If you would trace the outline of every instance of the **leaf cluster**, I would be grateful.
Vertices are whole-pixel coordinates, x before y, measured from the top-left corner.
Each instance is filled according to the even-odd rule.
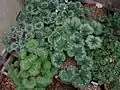
[[[50,61],[49,53],[47,49],[43,48],[40,48],[36,45],[38,45],[38,42],[35,40],[30,40],[27,44],[27,48],[21,50],[19,56],[20,54],[20,60],[15,61],[11,66],[11,67],[8,72],[8,76],[10,76],[13,80],[13,81],[15,84],[18,90],[20,89],[18,88],[24,88],[21,90],[25,89],[26,90],[32,89],[37,90],[39,89],[40,90],[45,90],[42,88],[44,88],[51,83],[52,83],[52,81],[54,74],[55,70],[52,65]],[[17,67],[19,68],[16,68]]]

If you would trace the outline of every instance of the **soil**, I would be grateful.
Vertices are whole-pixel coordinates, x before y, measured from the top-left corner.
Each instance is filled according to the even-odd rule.
[[[51,85],[50,84],[46,90],[78,90],[71,85],[72,84],[65,84],[60,82],[62,81],[60,81],[55,78],[54,77],[53,83]]]
[[[2,74],[0,74],[0,76],[2,79],[2,81],[0,83],[0,90],[16,90],[15,86],[10,78]]]
[[[105,22],[100,18],[107,16],[106,10],[103,8],[97,8],[95,4],[85,4],[84,6],[84,10],[88,9],[90,11],[91,17],[89,18],[92,18],[101,22]]]
[[[68,56],[60,68],[61,69],[67,69],[69,67],[67,66],[72,66],[77,67],[77,61],[72,58],[72,59],[69,57]]]

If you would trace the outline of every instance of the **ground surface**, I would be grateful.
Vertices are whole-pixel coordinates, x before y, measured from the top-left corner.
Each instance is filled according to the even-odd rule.
[[[21,9],[21,3],[19,1],[21,0],[0,0],[0,38],[5,34],[3,33],[7,32],[8,27],[13,24],[15,24],[15,20],[17,15]],[[3,47],[2,43],[0,39],[0,54],[1,52],[4,48],[4,45]]]

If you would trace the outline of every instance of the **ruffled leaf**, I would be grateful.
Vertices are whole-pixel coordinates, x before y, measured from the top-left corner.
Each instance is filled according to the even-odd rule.
[[[43,48],[36,48],[35,54],[39,56],[41,58],[39,59],[44,59],[44,60],[48,58],[48,53],[47,49]]]
[[[37,79],[37,83],[42,86],[45,87],[51,83],[52,83],[52,79],[47,77],[38,77]]]
[[[51,62],[50,61],[46,61],[43,63],[43,67],[46,71],[47,70],[51,69],[52,65],[51,67]]]
[[[58,6],[57,5],[57,10],[60,11],[67,9],[67,8],[66,4],[62,3]]]
[[[22,60],[20,63],[20,67],[22,71],[27,70],[30,68],[30,65],[28,61]]]
[[[26,41],[33,39],[34,38],[34,34],[31,32],[29,32],[25,34],[25,40],[28,40]]]
[[[68,70],[62,70],[59,72],[59,76],[62,81],[67,82],[72,82],[75,78],[77,74],[76,72],[76,68],[71,66],[70,66],[66,69]]]
[[[45,25],[41,22],[37,22],[39,23],[35,23],[35,29],[41,30],[44,26]]]
[[[68,34],[72,34],[73,32],[78,31],[80,30],[81,22],[79,18],[75,17],[71,18],[73,19],[69,19],[65,20],[63,25],[65,29]]]
[[[38,46],[38,41],[33,39],[29,41],[28,42],[26,47],[29,52],[35,52]]]
[[[72,57],[77,55],[81,56],[86,55],[86,52],[84,47],[79,45],[79,47],[77,44],[76,46],[72,46],[74,47],[68,49],[67,52],[68,56]]]
[[[54,50],[57,51],[61,51],[66,50],[68,46],[67,47],[68,44],[66,38],[65,38],[61,36],[62,37],[60,37],[57,39],[56,40],[54,43]]]
[[[12,51],[13,50],[17,50],[18,46],[18,44],[16,43],[12,43],[11,46]]]
[[[90,71],[86,71],[80,70],[78,77],[76,77],[76,78],[72,83],[74,87],[79,88],[88,88],[88,86],[90,82],[92,79],[91,72]]]
[[[80,27],[80,33],[84,36],[88,35],[93,34],[94,30],[89,24],[82,24]]]
[[[100,23],[96,21],[92,21],[91,24],[91,25],[94,29],[94,34],[97,35],[101,34],[103,32],[103,28],[101,24]]]
[[[74,33],[71,37],[70,35],[70,38],[69,44],[71,47],[77,45],[81,45],[81,46],[85,45],[84,40],[81,35],[77,32],[78,33]]]
[[[85,41],[90,49],[94,49],[99,48],[102,46],[102,41],[99,37],[95,37],[92,35],[91,35],[87,37],[86,41]]]
[[[62,66],[63,61],[65,61],[65,57],[66,58],[64,54],[65,53],[56,53],[52,55],[51,60],[52,63],[55,68],[60,68],[61,64]]]
[[[41,8],[44,9],[48,8],[49,4],[49,3],[45,1],[41,3]]]
[[[25,87],[26,88],[33,89],[36,85],[35,79],[33,78],[28,79],[30,80],[26,79],[23,79],[22,82]]]
[[[55,43],[54,42],[58,37],[59,35],[60,37],[60,33],[56,31],[52,32],[48,37],[48,42],[51,44]]]
[[[91,70],[93,66],[93,62],[92,58],[85,56],[83,56],[79,58],[79,56],[76,56],[75,59],[77,61],[78,65],[81,65],[81,69],[86,70]]]

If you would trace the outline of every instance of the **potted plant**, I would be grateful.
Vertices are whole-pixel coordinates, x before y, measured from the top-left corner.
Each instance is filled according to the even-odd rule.
[[[95,81],[99,84],[105,84],[110,85],[119,75],[119,48],[120,44],[118,36],[114,34],[114,31],[111,23],[116,23],[108,20],[103,24],[99,22],[92,19],[87,18],[84,13],[84,6],[78,1],[54,0],[35,0],[33,1],[29,0],[24,8],[20,13],[17,19],[16,25],[10,27],[8,34],[3,37],[3,41],[6,47],[8,52],[13,52],[17,53],[17,60],[11,60],[14,61],[10,64],[10,68],[8,70],[8,76],[10,76],[15,84],[18,90],[37,89],[45,90],[49,85],[54,83],[54,79],[57,80],[59,85],[54,87],[59,89],[63,87],[73,86],[76,88],[88,88],[91,81]],[[85,6],[91,8],[91,6]],[[110,16],[114,18],[114,15]],[[110,18],[108,15],[108,19]]]

